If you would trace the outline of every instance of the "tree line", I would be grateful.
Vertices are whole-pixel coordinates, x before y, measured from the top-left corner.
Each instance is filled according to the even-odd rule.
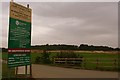
[[[106,46],[97,46],[85,44],[81,44],[80,46],[74,45],[61,44],[57,44],[51,45],[47,44],[45,45],[39,45],[31,46],[31,49],[35,50],[33,49],[42,50],[79,50],[92,51],[116,51],[120,50],[120,48],[114,48]],[[2,48],[2,52],[7,52],[7,48]]]
[[[115,51],[120,50],[119,48],[114,48],[106,46],[97,46],[85,44],[81,44],[80,46],[74,45],[58,44],[51,45],[47,44],[45,45],[39,45],[31,46],[32,49],[36,49],[45,50],[80,50],[93,51]]]

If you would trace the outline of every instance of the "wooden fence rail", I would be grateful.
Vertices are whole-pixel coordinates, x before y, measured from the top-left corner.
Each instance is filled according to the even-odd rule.
[[[54,58],[54,64],[57,64],[55,63],[60,64],[73,65],[80,65],[84,59],[82,58]]]
[[[117,69],[118,67],[118,59],[106,58],[107,59],[102,58],[98,58],[94,59],[90,58],[54,58],[54,64],[60,64],[68,66],[75,66],[83,68],[90,68],[90,66],[93,66],[91,68],[102,69],[100,68],[105,69],[109,69],[107,68],[112,69]]]

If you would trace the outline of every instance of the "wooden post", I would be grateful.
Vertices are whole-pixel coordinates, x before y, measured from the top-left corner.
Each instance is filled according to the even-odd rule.
[[[27,4],[27,8],[29,8],[29,4]]]
[[[86,67],[86,59],[84,57],[84,70]]]
[[[65,63],[67,66],[67,58],[65,58]]]
[[[115,60],[114,65],[115,70],[117,67],[117,60],[115,58],[114,62]]]
[[[82,56],[81,58],[79,58],[80,67],[83,68],[83,62],[84,60]]]
[[[30,63],[30,76],[32,79],[32,65]]]
[[[97,57],[96,62],[96,70],[98,68],[99,64],[99,59]]]
[[[27,76],[27,64],[25,67],[25,73]]]
[[[10,80],[11,76],[11,68],[9,68],[7,72],[8,72],[8,77]]]
[[[55,59],[54,57],[54,65],[55,63],[56,57]]]
[[[30,77],[32,78],[32,64],[30,64]],[[25,73],[27,74],[27,65],[26,65],[26,70]],[[29,8],[29,4],[27,4],[27,8]],[[32,60],[30,59],[30,60]],[[30,62],[32,62],[30,61]],[[30,54],[31,54],[31,53]]]
[[[18,75],[17,77],[18,73],[18,67],[15,67],[15,76],[17,79]]]
[[[15,70],[15,75],[19,74],[18,73],[18,67],[16,67]]]

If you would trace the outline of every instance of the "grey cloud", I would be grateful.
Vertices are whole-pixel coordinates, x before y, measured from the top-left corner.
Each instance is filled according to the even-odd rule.
[[[88,2],[90,3],[83,2],[85,3],[81,2],[75,3],[77,2],[73,3],[40,3],[38,4],[42,6],[43,7],[39,7],[36,9],[34,10],[38,12],[35,12],[36,15],[47,17],[56,17],[60,18],[58,17],[62,18],[60,17],[65,18],[74,17],[76,18],[85,20],[85,26],[87,22],[87,26],[88,25],[92,23],[94,23],[95,26],[95,24],[98,25],[98,24],[101,25],[103,24],[104,26],[107,25],[116,25],[117,19],[118,18],[116,18],[118,14],[117,13],[117,3],[113,3],[107,2],[109,3],[105,3],[97,2],[99,3],[93,2]]]
[[[75,44],[80,45],[78,44],[85,43],[99,45],[106,45],[110,46],[117,47],[118,41],[118,26],[117,19],[118,15],[117,8],[117,2],[30,2],[29,4],[32,9],[33,13],[33,18],[32,16],[33,21],[32,26],[32,45],[39,44],[47,44],[45,43],[51,44],[60,43]],[[5,11],[2,12],[6,15],[7,15],[8,8],[5,8]],[[4,35],[6,35],[6,30],[7,28],[5,26],[4,32],[5,30]],[[20,3],[23,4],[28,4],[26,3]],[[8,6],[8,3],[7,5],[4,6]],[[4,24],[7,23],[6,21]]]

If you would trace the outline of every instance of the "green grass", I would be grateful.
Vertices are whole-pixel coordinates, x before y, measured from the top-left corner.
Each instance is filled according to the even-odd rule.
[[[6,78],[15,77],[15,68],[13,68],[9,69],[7,66],[7,64],[3,63],[2,64],[2,78]]]
[[[82,63],[82,67],[85,67],[85,69],[90,69],[103,70],[113,70],[111,71],[116,70],[118,69],[116,68],[114,68],[114,64],[113,65],[114,61],[113,60],[116,59],[118,59],[118,54],[110,54],[100,53],[96,53],[82,52],[78,52],[75,54],[79,54],[77,55],[84,57],[82,58],[86,58],[85,59],[84,63]],[[95,63],[92,62],[96,62],[97,59],[99,59],[100,64],[98,65]],[[56,55],[58,53],[51,53],[51,57]],[[102,67],[95,68],[98,66],[104,66]],[[110,63],[106,63],[108,62],[112,62],[112,64]],[[113,66],[113,67],[109,67],[109,66]],[[114,59],[112,60],[110,59]]]
[[[41,53],[31,53],[31,61],[33,64],[38,56],[40,57],[41,55]]]
[[[14,72],[15,74],[15,69],[13,68],[9,69],[6,63],[2,63],[2,78],[6,78],[13,77],[15,76]],[[2,53],[2,59],[7,59],[8,57],[7,51],[6,53],[4,53],[6,52]]]
[[[79,55],[80,56],[81,56],[86,59],[85,64],[83,62],[82,66],[84,67],[84,65],[86,69],[96,69],[97,65],[94,63],[91,62],[96,62],[96,59],[101,59],[100,62],[106,62],[106,63],[101,63],[100,66],[114,66],[113,64],[107,64],[108,61],[109,62],[113,62],[113,60],[101,60],[104,59],[118,59],[118,54],[110,54],[100,53],[96,53],[82,52],[77,52],[75,53]],[[32,64],[35,63],[36,58],[39,56],[41,56],[41,53],[31,53],[31,60]],[[51,52],[50,57],[51,58],[52,58],[57,55],[58,52]],[[7,57],[7,53],[3,53],[2,58],[7,59],[8,55]],[[104,70],[102,69],[108,70],[106,69],[110,70],[114,70],[113,69],[112,67],[110,68],[99,68],[97,69],[101,69]]]
[[[8,53],[7,52],[3,52],[2,55],[2,59],[7,59],[8,57]]]

